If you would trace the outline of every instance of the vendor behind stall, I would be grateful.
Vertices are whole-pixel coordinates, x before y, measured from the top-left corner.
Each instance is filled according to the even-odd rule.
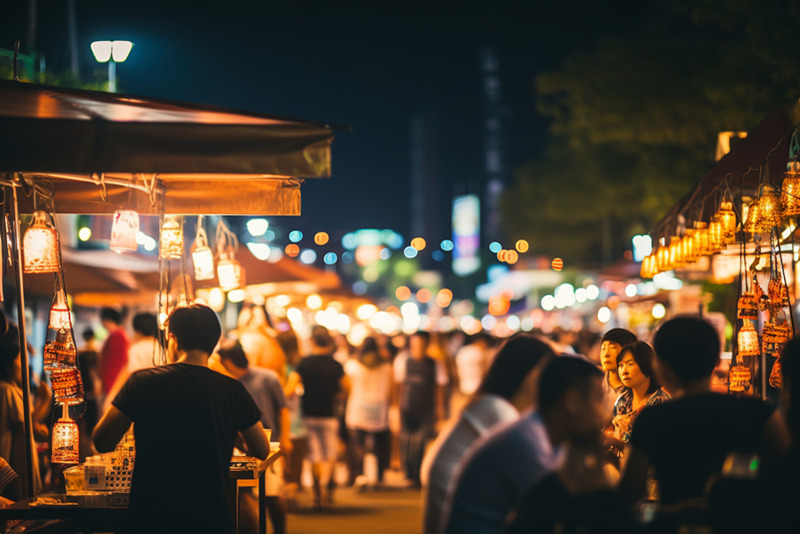
[[[93,440],[98,452],[112,451],[133,422],[136,445],[136,459],[132,482],[130,506],[133,532],[185,533],[202,532],[229,533],[234,531],[233,518],[226,497],[230,461],[237,433],[241,431],[250,454],[263,460],[269,452],[258,409],[244,386],[236,380],[208,369],[207,362],[221,335],[220,323],[215,313],[207,306],[194,305],[175,309],[168,319],[168,340],[167,351],[168,365],[138,371],[131,375],[93,432]]]

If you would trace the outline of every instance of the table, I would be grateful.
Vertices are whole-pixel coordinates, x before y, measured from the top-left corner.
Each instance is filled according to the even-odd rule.
[[[0,532],[4,532],[6,520],[65,519],[70,521],[72,530],[89,533],[94,532],[116,532],[121,526],[129,523],[128,494],[113,494],[109,492],[87,492],[77,494],[45,493],[33,498],[18,501],[8,508],[0,509]],[[240,487],[259,487],[259,534],[266,534],[265,470],[283,455],[281,451],[274,451],[256,469],[244,471],[231,471],[231,492],[229,496],[234,504],[235,522],[238,533],[238,492]],[[30,506],[33,502],[44,498],[53,499],[66,504],[43,506]]]

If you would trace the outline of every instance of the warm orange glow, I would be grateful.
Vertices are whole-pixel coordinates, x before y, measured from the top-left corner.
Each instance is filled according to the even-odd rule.
[[[58,272],[59,268],[57,239],[56,230],[48,224],[45,212],[37,211],[33,215],[34,219],[33,224],[24,232],[23,243],[24,262],[23,269],[26,274]]]
[[[507,263],[512,265],[516,263],[519,259],[519,255],[517,251],[515,250],[508,250],[505,257]]]
[[[291,243],[285,246],[285,254],[290,257],[294,258],[295,257],[299,254],[300,250],[298,245],[293,243]]]
[[[65,417],[59,418],[53,427],[52,434],[51,460],[53,463],[70,464],[75,464],[79,463],[79,428],[77,424],[65,414]]]
[[[510,307],[510,302],[501,295],[495,295],[490,297],[488,305],[488,311],[491,315],[496,316],[500,316],[504,315],[509,311]]]
[[[529,244],[526,240],[522,239],[521,239],[517,241],[515,246],[517,251],[520,253],[526,253],[529,249]]]
[[[417,300],[421,303],[426,303],[430,301],[432,297],[431,291],[425,288],[422,288],[417,291],[416,296]]]
[[[171,216],[166,216],[161,227],[160,236],[159,258],[164,259],[180,259],[183,254],[183,234],[182,221],[175,217]]]
[[[410,245],[415,249],[419,251],[423,250],[426,246],[426,240],[420,237],[415,237],[417,238],[412,239]]]
[[[449,306],[452,301],[453,295],[452,291],[446,288],[439,290],[437,295],[436,300],[437,305],[443,308]]]
[[[329,235],[325,232],[317,232],[319,233],[315,234],[314,241],[316,245],[322,246],[328,243],[329,241]]]
[[[406,286],[400,286],[395,290],[395,295],[398,300],[403,301],[407,300],[411,297],[411,293],[410,289]]]
[[[109,245],[111,249],[118,253],[129,252],[135,252],[138,247],[137,236],[140,227],[139,222],[139,216],[137,212],[133,210],[117,210],[113,217],[111,237]]]
[[[563,268],[563,260],[560,258],[556,258],[552,260],[551,266],[553,270],[557,271],[561,271]]]
[[[497,257],[500,262],[506,262],[508,250],[504,249],[502,249],[497,253]]]

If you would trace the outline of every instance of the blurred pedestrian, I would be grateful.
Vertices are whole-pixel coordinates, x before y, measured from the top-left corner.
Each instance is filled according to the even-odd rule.
[[[279,331],[276,339],[280,345],[286,357],[285,378],[283,388],[290,416],[289,436],[291,441],[291,451],[285,453],[285,463],[284,478],[286,483],[285,488],[285,495],[288,508],[290,512],[296,507],[296,495],[300,488],[303,462],[308,453],[308,435],[302,423],[302,412],[300,404],[300,399],[304,392],[301,379],[296,369],[301,357],[296,333],[287,325],[287,330]]]
[[[467,404],[459,416],[443,429],[427,452],[422,464],[423,502],[423,524],[425,534],[437,534],[441,520],[441,510],[448,486],[456,466],[471,445],[481,436],[505,423],[516,421],[521,414],[531,409],[538,395],[538,380],[545,363],[555,356],[550,346],[531,335],[519,334],[507,340],[498,352],[481,383],[475,392],[472,401]]]
[[[591,363],[581,357],[561,356],[551,360],[543,370],[539,384],[538,409],[527,416],[488,435],[473,445],[459,464],[448,491],[443,510],[440,532],[448,534],[462,533],[479,534],[503,533],[506,517],[519,501],[537,482],[560,466],[563,458],[560,446],[566,441],[600,433],[603,416],[602,372]]]
[[[99,369],[101,381],[102,394],[109,398],[103,402],[110,402],[109,394],[113,387],[118,375],[127,365],[128,360],[129,338],[122,325],[123,318],[122,312],[114,308],[104,307],[100,313],[102,325],[108,331],[108,335],[103,344],[99,360]]]
[[[224,340],[218,350],[221,362],[233,377],[243,384],[252,397],[261,413],[261,423],[265,429],[271,429],[271,441],[279,442],[285,453],[291,453],[291,443],[289,436],[290,419],[285,397],[278,375],[273,370],[250,366],[241,344],[238,340]],[[283,462],[279,459],[267,468],[265,475],[265,498],[268,514],[276,534],[285,534],[287,529],[287,512],[286,503],[283,497]]]
[[[109,402],[113,399],[132,373],[141,369],[153,367],[160,362],[161,352],[161,345],[158,338],[159,332],[157,319],[154,313],[146,312],[136,313],[132,321],[133,335],[129,346],[126,365],[120,369],[114,384],[109,391],[107,397]]]
[[[382,352],[375,337],[367,336],[356,352],[356,357],[347,361],[344,368],[351,385],[346,408],[345,419],[350,440],[350,483],[365,486],[364,473],[364,457],[367,450],[375,455],[377,462],[377,482],[382,484],[384,471],[389,468],[390,450],[390,435],[388,427],[388,414],[392,391],[392,365]]]
[[[338,443],[339,420],[336,415],[338,404],[349,388],[349,382],[340,363],[332,357],[337,347],[327,328],[315,324],[311,332],[311,353],[300,361],[296,370],[302,381],[304,392],[301,403],[303,415],[303,424],[309,435],[309,456],[312,466],[314,489],[314,506],[318,508],[325,504],[333,504],[333,471],[338,454]]]
[[[409,337],[407,350],[396,357],[394,363],[394,379],[398,389],[401,428],[400,437],[400,451],[406,477],[416,489],[421,487],[420,474],[421,464],[426,445],[434,436],[436,421],[444,418],[444,387],[448,382],[447,372],[443,364],[427,355],[430,336],[426,331],[417,331]]]

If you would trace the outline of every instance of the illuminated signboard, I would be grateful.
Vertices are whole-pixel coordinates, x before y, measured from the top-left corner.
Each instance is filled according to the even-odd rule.
[[[480,201],[476,195],[466,195],[454,198],[452,213],[452,226],[454,247],[452,265],[454,274],[465,276],[475,272],[480,268],[480,260],[478,256],[480,235]]]

